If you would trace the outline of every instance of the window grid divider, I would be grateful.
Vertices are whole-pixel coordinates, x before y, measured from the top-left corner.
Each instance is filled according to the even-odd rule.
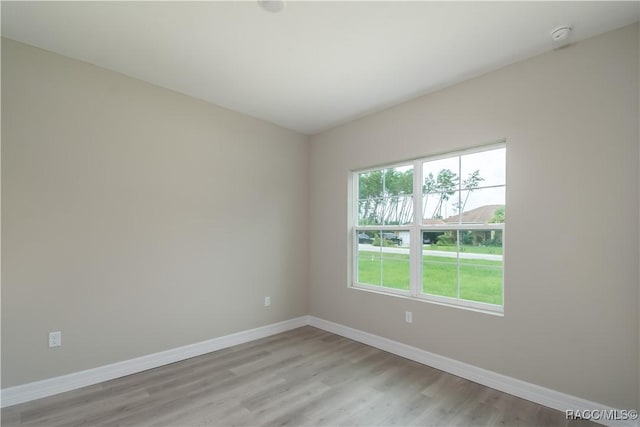
[[[420,292],[420,288],[422,272],[422,232],[420,228],[422,221],[422,196],[416,198],[416,194],[422,194],[422,181],[423,183],[422,162],[419,160],[414,161],[413,184],[414,204],[413,208],[414,210],[412,226],[410,233],[410,247],[409,251],[410,259],[410,290],[412,296],[417,297]]]

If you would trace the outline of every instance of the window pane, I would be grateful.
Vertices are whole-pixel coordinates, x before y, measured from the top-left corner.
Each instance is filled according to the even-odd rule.
[[[422,293],[500,305],[502,304],[503,262],[502,230],[457,230],[438,231],[428,230],[423,232],[423,275]]]
[[[377,170],[358,174],[358,211],[359,225],[392,225],[407,224],[413,222],[413,166],[404,166]]]
[[[473,258],[484,259],[502,262],[503,249],[502,246],[502,230],[459,230],[459,237],[460,241],[459,248],[462,259],[468,254],[467,258]],[[480,254],[483,256],[471,256],[471,254]]]
[[[422,189],[423,205],[422,219],[430,224],[437,224],[453,213],[452,206],[457,204],[459,185],[459,156],[432,161],[423,163],[423,184]]]
[[[460,266],[459,270],[460,278],[460,299],[502,305],[503,266],[503,255],[502,230],[460,230]]]
[[[399,289],[405,290],[409,290],[409,284],[410,270],[408,249],[405,253],[383,253],[382,257],[383,257],[382,265],[383,269],[382,282],[383,287]]]
[[[364,284],[380,286],[381,284],[381,259],[380,254],[381,253],[366,249],[358,248],[358,270],[357,283]]]
[[[432,193],[423,195],[423,224],[432,225],[442,225],[446,224],[448,218],[453,215],[458,213],[457,207],[460,203],[460,191],[449,191],[451,192]]]
[[[457,272],[457,230],[444,230],[442,231],[423,231],[422,272],[423,279],[422,286],[422,292],[429,294],[456,298],[458,293]]]
[[[423,193],[436,193],[449,190],[458,190],[459,162],[459,156],[449,158],[425,162],[423,164]]]
[[[504,223],[505,187],[494,187],[490,188],[451,192],[453,194],[437,193],[423,196],[423,225],[442,225],[464,223],[473,224]],[[462,209],[463,214],[459,215]]]
[[[365,232],[361,231],[357,234],[358,246],[358,266],[357,283],[405,290],[409,289],[410,268],[409,263],[409,247],[403,247],[404,242],[403,235],[409,235],[408,231],[395,232],[388,230],[372,231]]]
[[[505,185],[506,167],[505,169],[506,148],[500,148],[461,156],[461,170],[460,175],[462,180],[461,184],[462,188],[469,187],[474,188],[498,185]]]
[[[505,222],[505,187],[497,187],[493,188],[488,188],[464,191],[460,192],[459,205],[451,207],[457,212],[444,220],[448,223],[478,224],[501,223]],[[458,214],[462,210],[462,215]]]

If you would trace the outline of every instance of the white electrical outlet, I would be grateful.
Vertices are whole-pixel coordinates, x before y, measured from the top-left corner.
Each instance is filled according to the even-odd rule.
[[[62,346],[61,345],[61,331],[58,331],[54,332],[50,332],[49,335],[49,348]]]
[[[406,311],[405,314],[405,319],[406,323],[412,323],[412,312],[410,311]]]
[[[269,307],[271,303],[270,297],[268,296],[267,295],[264,299],[264,305],[265,307]]]

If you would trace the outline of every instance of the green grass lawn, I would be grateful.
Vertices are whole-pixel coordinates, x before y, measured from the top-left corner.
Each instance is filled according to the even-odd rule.
[[[502,285],[503,261],[476,260],[472,259],[460,259],[459,272],[460,293],[459,298],[467,300],[497,304],[502,304]],[[408,290],[409,286],[409,256],[405,254],[394,254],[365,251],[359,251],[358,262],[358,283]],[[457,280],[458,271],[457,260],[454,258],[427,255],[423,257],[423,292],[439,296],[458,297]]]
[[[380,254],[379,252],[359,251],[358,262],[358,281],[362,283],[407,290],[409,289],[409,256],[405,254]]]
[[[503,248],[500,246],[483,246],[461,245],[460,252],[465,253],[473,253],[488,254],[503,255]],[[452,252],[456,252],[457,249],[456,246],[438,246],[433,244],[431,245],[424,245],[423,248],[428,251],[431,250]]]

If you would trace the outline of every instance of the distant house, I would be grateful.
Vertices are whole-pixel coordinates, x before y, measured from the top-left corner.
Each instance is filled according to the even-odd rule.
[[[437,219],[425,218],[422,222],[423,225],[434,225],[441,226],[446,230],[446,224],[489,224],[492,220],[497,209],[504,208],[504,205],[494,204],[496,205],[484,205],[456,215],[451,216],[445,219]],[[475,231],[466,237],[469,241],[464,243],[479,245],[486,241],[496,239],[496,237],[501,238],[501,231]],[[441,231],[425,231],[423,234],[423,244],[435,243],[439,236],[444,233]],[[403,240],[403,244],[409,245],[409,233],[400,231],[400,236]]]
[[[451,216],[447,218],[442,222],[449,223],[478,224],[488,224],[493,218],[496,210],[504,207],[504,205],[485,205],[462,213],[457,215]],[[430,219],[422,222],[427,225],[427,221],[435,221]]]
[[[442,225],[447,224],[442,219],[438,219],[436,218],[434,219],[423,219],[423,225]]]
[[[459,214],[451,216],[445,219],[424,218],[422,222],[423,225],[433,225],[442,226],[445,230],[447,224],[458,224],[459,222],[463,224],[490,224],[494,216],[497,209],[504,208],[504,205],[496,204],[481,206]],[[497,237],[501,238],[501,232],[492,231],[474,231],[472,235],[467,243],[478,245],[488,240],[493,240]],[[425,231],[423,234],[423,244],[435,243],[437,239],[444,232],[436,231]],[[407,231],[401,231],[397,234],[402,240],[402,245],[410,245],[410,233]]]

